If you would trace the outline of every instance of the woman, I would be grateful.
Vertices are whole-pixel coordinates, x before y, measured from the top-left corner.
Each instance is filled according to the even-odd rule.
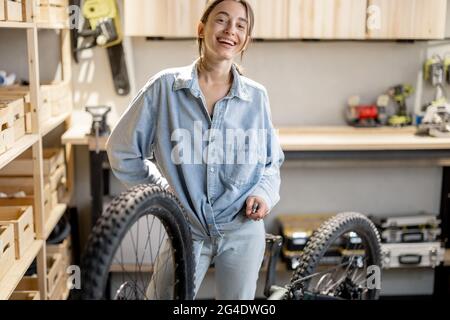
[[[152,77],[129,106],[112,133],[107,143],[107,150],[112,169],[118,178],[128,186],[144,183],[160,183],[171,189],[179,199],[187,212],[192,231],[194,254],[196,264],[195,289],[196,294],[210,265],[214,262],[216,278],[216,299],[254,299],[256,284],[265,249],[265,233],[263,219],[279,200],[280,175],[279,170],[284,158],[272,126],[268,96],[263,86],[241,75],[233,59],[243,54],[249,44],[254,23],[253,12],[246,0],[216,0],[209,3],[198,26],[198,37],[200,56],[191,66],[166,70]],[[164,288],[164,276],[159,283],[151,283],[148,292]],[[164,177],[154,178],[159,172],[148,159],[152,154]],[[164,261],[163,257],[168,252],[161,252],[158,261]]]

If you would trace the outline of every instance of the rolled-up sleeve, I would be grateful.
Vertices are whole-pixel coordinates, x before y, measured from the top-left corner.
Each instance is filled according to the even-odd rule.
[[[267,131],[267,149],[266,161],[263,175],[259,182],[251,193],[252,196],[257,196],[264,199],[269,208],[269,212],[280,201],[280,186],[281,182],[280,173],[280,168],[284,161],[284,154],[280,145],[277,132],[273,126],[271,118],[270,104],[267,93],[265,90],[263,99],[264,103],[265,122]]]
[[[157,89],[157,83],[156,79],[151,79],[140,91],[127,108],[112,131],[106,143],[106,149],[111,168],[116,177],[128,187],[143,183],[158,183],[163,184],[167,183],[160,173],[155,164],[149,160],[152,154],[152,149],[155,137],[157,109],[155,105],[154,94]]]

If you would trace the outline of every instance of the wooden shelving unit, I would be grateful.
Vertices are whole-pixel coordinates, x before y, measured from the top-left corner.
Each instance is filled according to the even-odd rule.
[[[21,259],[16,261],[9,271],[2,279],[0,282],[0,300],[7,300],[14,290],[35,258],[43,248],[44,240],[35,240],[33,244],[28,248],[24,255]]]
[[[41,107],[40,99],[41,91],[39,64],[38,35],[40,29],[48,29],[59,30],[61,50],[62,81],[72,81],[70,37],[70,31],[67,24],[60,23],[10,22],[0,21],[0,28],[15,29],[23,29],[26,33],[28,64],[30,98],[32,107],[32,134],[28,134],[17,141],[11,149],[0,155],[0,169],[13,161],[28,149],[32,147],[34,194],[34,220],[36,239],[21,258],[15,262],[6,275],[0,279],[0,300],[8,299],[32,263],[36,258],[40,298],[46,300],[48,295],[46,274],[47,276],[46,241],[54,228],[67,209],[67,203],[59,204],[54,208],[47,221],[44,220],[44,185],[43,162],[43,140],[46,135],[64,123],[66,128],[70,125],[72,105],[70,105],[69,111],[61,115],[52,117],[44,122],[39,120],[39,111]],[[71,176],[70,170],[72,158],[71,146],[65,146],[69,180]],[[26,0],[26,21],[32,21],[32,0]],[[73,191],[71,182],[68,180],[68,186],[69,190],[65,200],[68,204]]]

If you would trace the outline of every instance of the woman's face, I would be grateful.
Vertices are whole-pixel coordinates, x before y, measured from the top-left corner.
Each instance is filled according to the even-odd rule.
[[[217,5],[211,12],[205,25],[202,23],[199,24],[199,36],[204,38],[204,53],[206,57],[222,60],[231,60],[243,50],[247,43],[247,36],[248,24],[246,10],[242,4],[235,1],[227,0]]]

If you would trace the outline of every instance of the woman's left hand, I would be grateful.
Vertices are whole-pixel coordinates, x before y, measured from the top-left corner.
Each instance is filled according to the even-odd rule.
[[[267,217],[268,211],[268,207],[264,200],[262,198],[255,196],[251,196],[247,198],[246,203],[246,216],[250,219],[257,221],[264,219],[266,215]],[[252,214],[253,208],[256,203],[258,205],[257,210],[254,214],[253,212]]]

